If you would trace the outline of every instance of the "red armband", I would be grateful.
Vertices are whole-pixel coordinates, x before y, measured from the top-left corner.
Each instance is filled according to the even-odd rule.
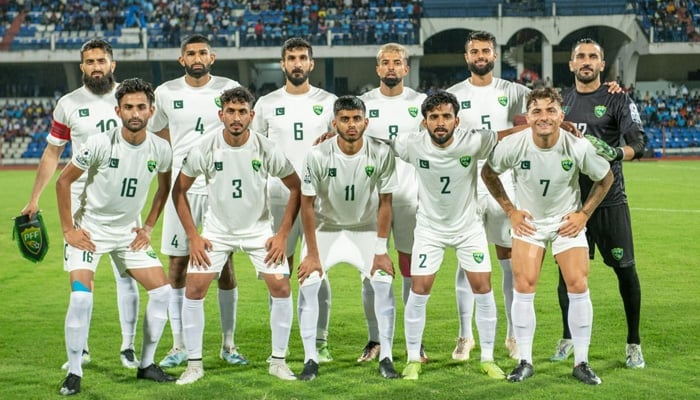
[[[71,131],[69,127],[55,120],[52,120],[50,131],[50,135],[63,140],[70,141],[71,137],[70,135]]]

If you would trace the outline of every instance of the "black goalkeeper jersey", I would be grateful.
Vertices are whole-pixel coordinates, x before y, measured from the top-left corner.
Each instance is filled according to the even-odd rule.
[[[636,105],[627,94],[609,94],[607,85],[602,85],[597,90],[591,93],[578,93],[574,87],[563,92],[565,119],[576,124],[577,128],[584,134],[591,134],[603,140],[612,147],[619,147],[625,144],[637,143],[644,140],[644,131]],[[619,205],[627,203],[622,166],[622,161],[613,161],[610,166],[614,176],[614,183],[599,207]],[[587,175],[581,174],[579,180],[581,190],[582,202],[586,201],[593,184]]]

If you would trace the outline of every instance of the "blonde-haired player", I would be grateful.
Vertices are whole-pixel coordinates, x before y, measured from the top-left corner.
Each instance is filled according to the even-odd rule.
[[[365,132],[367,136],[389,141],[397,136],[419,131],[421,127],[420,105],[427,96],[404,85],[404,78],[409,74],[408,53],[405,47],[396,43],[388,43],[381,46],[376,56],[377,64],[375,69],[380,81],[379,87],[371,90],[359,97],[366,105],[369,123]],[[402,277],[402,294],[403,304],[407,301],[411,285],[410,265],[414,231],[416,222],[417,194],[417,186],[414,168],[397,157],[396,170],[399,187],[392,197],[392,232],[394,246],[398,254],[399,267]],[[364,279],[362,288],[363,304],[368,327],[368,342],[357,361],[366,362],[375,359],[379,354],[379,335],[376,316],[374,312],[374,294],[369,280]],[[423,347],[421,347],[421,360],[427,362],[428,358]]]

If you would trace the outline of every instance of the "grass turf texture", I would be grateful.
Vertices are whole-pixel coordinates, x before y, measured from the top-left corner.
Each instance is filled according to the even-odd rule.
[[[424,366],[420,381],[384,380],[377,374],[378,363],[355,363],[367,339],[361,302],[359,274],[351,267],[340,265],[330,271],[333,301],[330,331],[330,344],[334,362],[320,365],[320,377],[312,382],[284,382],[268,375],[266,359],[270,350],[267,291],[263,282],[257,280],[247,258],[239,253],[235,258],[239,292],[236,344],[252,364],[245,366],[229,366],[219,359],[220,333],[216,287],[212,286],[207,299],[204,357],[205,378],[186,387],[135,380],[135,371],[124,369],[119,362],[120,338],[114,279],[105,257],[96,272],[95,299],[90,336],[92,363],[85,367],[80,399],[210,399],[215,398],[268,399],[463,398],[528,399],[584,398],[607,399],[672,399],[700,398],[700,380],[695,370],[700,360],[699,317],[700,253],[697,243],[700,215],[699,188],[700,161],[625,163],[625,173],[635,235],[636,256],[643,294],[641,333],[647,369],[630,371],[624,367],[626,327],[615,276],[598,258],[591,263],[590,284],[594,310],[594,325],[589,361],[604,383],[596,388],[583,385],[571,377],[572,359],[557,364],[548,361],[562,332],[556,294],[556,273],[551,256],[547,255],[536,297],[537,325],[534,347],[535,376],[520,385],[489,379],[479,371],[479,349],[472,350],[472,359],[465,364],[450,359],[458,331],[454,291],[455,252],[449,250],[429,302],[424,342],[432,362]],[[68,275],[62,269],[62,239],[56,208],[53,182],[48,186],[41,201],[51,240],[51,249],[42,264],[32,264],[21,258],[11,238],[10,220],[25,205],[34,177],[34,171],[1,171],[5,197],[0,209],[5,220],[4,246],[0,247],[0,299],[3,309],[0,318],[0,398],[44,399],[58,397],[58,388],[66,373],[59,368],[65,360],[63,325],[69,294]],[[508,374],[517,362],[507,358],[499,267],[492,254],[494,289],[499,313],[495,360]],[[397,310],[394,358],[398,372],[404,367],[403,309],[398,280],[395,285]],[[295,311],[288,362],[295,373],[301,373],[303,353]],[[156,363],[163,357],[173,342],[167,325],[156,356]],[[136,346],[140,348],[142,321],[147,295],[141,289],[141,307]],[[152,238],[155,249],[160,247],[160,221]],[[185,367],[179,367],[169,371],[179,377]],[[292,283],[295,309],[298,284]]]

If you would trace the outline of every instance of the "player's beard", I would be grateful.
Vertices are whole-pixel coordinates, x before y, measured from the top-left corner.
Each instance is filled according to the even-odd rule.
[[[82,80],[84,85],[93,93],[97,95],[103,95],[109,93],[112,89],[114,85],[114,76],[111,70],[103,75],[99,77],[93,77],[86,74],[83,74]]]
[[[231,126],[228,126],[226,130],[228,133],[229,134],[234,137],[238,137],[245,133],[247,129],[243,129],[241,125],[240,129],[241,128],[240,130],[234,130],[239,127],[237,127],[235,128]]]
[[[400,83],[401,83],[402,79],[394,76],[395,77],[385,77],[381,78],[381,80],[384,84],[390,88],[394,88],[395,87]]]
[[[493,70],[495,65],[495,63],[492,59],[492,61],[485,62],[487,63],[482,67],[480,67],[473,63],[467,63],[469,71],[473,74],[480,76],[483,76],[487,74]]]
[[[587,84],[595,81],[599,79],[600,73],[601,72],[596,72],[592,69],[590,70],[594,72],[593,73],[589,75],[585,75],[579,72],[582,70],[580,68],[576,73],[576,80],[584,84]]]
[[[131,124],[131,120],[127,120],[123,121],[123,126],[128,130],[133,133],[136,133],[144,129],[147,125],[147,121],[146,121],[139,119],[135,119],[132,121],[137,121],[140,123],[139,124],[135,126]]]
[[[362,138],[362,134],[359,134],[353,137],[349,137],[351,136],[345,134],[345,132],[338,131],[338,135],[340,136],[342,140],[348,143],[352,143],[356,142]]]
[[[204,64],[198,64],[203,66],[203,68],[199,69],[194,69],[193,66],[186,66],[184,67],[187,75],[191,76],[193,78],[198,79],[210,73],[211,68],[211,64],[208,65]]]
[[[428,131],[431,138],[433,142],[439,145],[442,145],[446,143],[452,138],[454,134],[454,129],[453,131],[446,135],[441,137],[435,136],[432,132]]]
[[[288,81],[294,86],[299,86],[305,83],[308,79],[309,72],[298,69],[290,72],[285,71],[285,76],[287,80]],[[301,76],[295,76],[294,73],[297,72],[301,72]]]

